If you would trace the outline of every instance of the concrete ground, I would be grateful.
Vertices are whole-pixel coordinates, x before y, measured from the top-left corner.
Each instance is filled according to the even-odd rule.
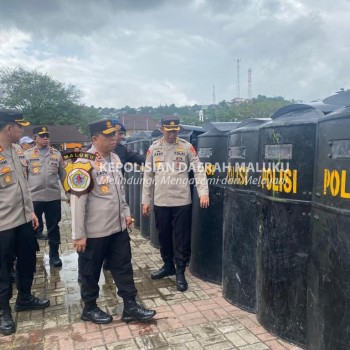
[[[176,291],[174,276],[157,281],[150,280],[150,274],[152,270],[159,268],[162,264],[158,250],[152,247],[148,240],[144,239],[137,230],[133,229],[131,233],[134,275],[140,299],[144,306],[156,309],[157,314],[153,322],[147,323],[132,323],[128,324],[121,322],[120,317],[123,308],[121,299],[117,296],[111,274],[107,271],[101,272],[99,306],[114,316],[113,322],[107,325],[97,325],[79,320],[82,308],[77,280],[77,257],[71,241],[69,208],[64,202],[61,229],[62,244],[61,248],[63,267],[59,269],[51,269],[48,262],[48,249],[46,241],[39,241],[41,249],[37,257],[37,269],[33,291],[36,296],[50,298],[51,306],[44,310],[17,313],[13,312],[17,325],[17,332],[9,336],[0,336],[0,349],[19,349],[23,350],[38,349],[58,350],[81,349],[101,350],[124,349],[219,349],[260,350],[264,349],[283,350],[301,349],[285,342],[266,331],[258,322],[255,315],[241,310],[227,302],[222,296],[221,287],[196,278],[186,269],[186,274],[190,289],[184,293]],[[12,308],[16,296],[12,300]]]

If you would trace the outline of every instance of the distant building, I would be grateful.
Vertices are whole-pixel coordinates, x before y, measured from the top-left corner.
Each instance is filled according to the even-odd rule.
[[[123,123],[127,131],[127,136],[129,136],[135,133],[139,132],[152,131],[158,128],[159,128],[160,122],[152,118],[153,117],[149,114],[121,114],[123,115],[118,115],[118,118],[121,123]]]
[[[56,126],[46,125],[48,127],[50,134],[50,142],[52,146],[59,150],[67,150],[73,149],[76,147],[80,147],[83,145],[87,145],[91,143],[91,140],[83,134],[79,132],[75,126],[69,125],[60,125]],[[41,125],[31,125],[30,127],[24,128],[24,132],[23,136],[28,136],[32,137],[33,135],[32,130],[36,127]]]
[[[235,98],[231,101],[231,105],[239,106],[240,105],[247,102],[250,102],[250,100],[248,99],[237,97]]]

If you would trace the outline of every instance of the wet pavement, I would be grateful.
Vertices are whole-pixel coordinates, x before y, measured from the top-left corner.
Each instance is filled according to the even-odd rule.
[[[36,296],[50,298],[51,306],[44,310],[13,313],[17,326],[17,332],[9,336],[0,336],[0,349],[19,349],[23,350],[38,349],[59,350],[82,349],[100,350],[139,349],[201,349],[222,350],[226,349],[257,350],[267,349],[280,350],[299,350],[299,347],[289,344],[268,333],[258,322],[254,314],[243,311],[227,302],[222,296],[221,286],[207,283],[195,277],[186,269],[186,275],[189,285],[189,290],[183,293],[177,291],[175,285],[175,276],[157,281],[150,280],[150,272],[160,267],[162,263],[158,250],[152,247],[149,241],[143,238],[137,230],[133,229],[130,235],[132,244],[134,276],[140,299],[144,306],[156,309],[157,315],[151,323],[132,323],[128,324],[121,322],[120,317],[123,308],[122,299],[117,296],[115,288],[110,272],[102,271],[100,281],[100,297],[97,305],[114,316],[113,322],[107,325],[97,325],[79,320],[82,308],[77,280],[77,257],[71,240],[69,207],[63,202],[63,216],[61,224],[61,257],[64,265],[61,269],[54,269],[49,267],[48,248],[46,241],[39,241],[41,249],[37,257],[37,270],[32,291]],[[11,303],[13,310],[16,292]]]

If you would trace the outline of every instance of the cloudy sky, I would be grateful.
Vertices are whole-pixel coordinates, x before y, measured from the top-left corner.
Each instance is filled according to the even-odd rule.
[[[240,58],[240,96],[245,98],[248,94],[248,68],[252,69],[252,95],[282,96],[306,102],[325,97],[342,88],[350,89],[350,47],[348,37],[350,30],[350,0],[79,0],[0,0],[0,67],[10,67],[21,66],[27,70],[35,69],[47,74],[60,81],[76,85],[83,93],[82,102],[88,105],[107,107],[140,106],[166,104],[186,105],[191,104],[210,104],[213,100],[213,87],[215,83],[216,101],[229,100],[237,96],[236,58]]]

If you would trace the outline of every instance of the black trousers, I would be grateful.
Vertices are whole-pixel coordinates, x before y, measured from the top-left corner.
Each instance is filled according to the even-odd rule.
[[[85,253],[79,253],[78,265],[81,284],[81,295],[82,299],[85,303],[95,301],[99,295],[99,280],[103,261],[106,257],[110,265],[110,270],[117,287],[119,297],[126,298],[136,297],[137,291],[134,283],[131,259],[131,252],[130,239],[127,230],[116,233],[110,236],[98,238],[88,238]]]
[[[191,250],[191,203],[190,205],[171,207],[162,207],[154,205],[154,209],[156,225],[158,231],[161,257],[165,263],[169,263],[175,261],[175,263],[188,263],[190,258]]]
[[[36,265],[36,253],[38,245],[34,235],[34,231],[30,222],[14,228],[0,232],[0,302],[8,303],[8,302],[12,297],[12,286],[10,274],[13,263],[14,254],[17,258],[16,270],[17,272],[16,282],[18,291],[21,294],[30,294]]]
[[[36,233],[43,233],[43,220],[42,216],[45,215],[46,224],[48,233],[48,240],[50,245],[60,245],[60,230],[58,225],[61,220],[61,200],[56,200],[52,201],[45,202],[37,201],[33,201],[34,209],[35,213],[38,218],[39,222],[39,226]]]

